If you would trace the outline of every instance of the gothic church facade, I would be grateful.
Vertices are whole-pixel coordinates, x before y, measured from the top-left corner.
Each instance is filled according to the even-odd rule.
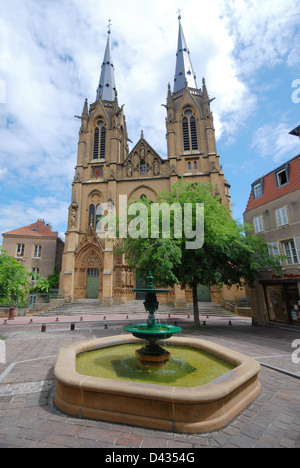
[[[136,285],[135,277],[129,269],[123,257],[114,255],[115,242],[101,238],[96,234],[99,229],[103,203],[113,204],[118,214],[119,195],[126,195],[129,202],[145,196],[155,202],[158,191],[167,191],[182,178],[188,182],[211,184],[216,187],[224,205],[230,208],[230,186],[224,176],[217,152],[214,126],[209,97],[204,78],[202,82],[202,88],[198,88],[188,49],[179,16],[179,29],[175,76],[173,89],[168,85],[166,107],[166,121],[167,159],[162,158],[145,139],[143,133],[133,149],[129,152],[126,122],[123,107],[119,106],[114,73],[114,68],[111,56],[110,30],[108,34],[107,42],[96,99],[90,106],[85,99],[79,134],[78,154],[74,180],[72,184],[72,194],[66,235],[60,286],[66,296],[72,300],[82,298],[99,298],[104,305],[135,299],[135,294],[132,290]],[[190,292],[174,287],[166,299],[176,306],[183,305],[191,299]],[[212,300],[218,301],[225,294],[217,288]]]

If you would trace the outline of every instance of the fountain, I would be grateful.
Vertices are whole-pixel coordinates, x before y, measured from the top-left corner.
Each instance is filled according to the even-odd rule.
[[[131,335],[122,335],[80,342],[62,348],[59,353],[54,371],[56,382],[55,404],[58,409],[74,417],[87,418],[175,432],[192,433],[210,432],[224,427],[259,395],[261,387],[258,377],[261,365],[254,359],[209,341],[196,338],[172,336],[183,330],[179,327],[156,322],[155,313],[158,309],[157,293],[165,293],[169,290],[155,289],[153,283],[153,275],[149,273],[147,287],[143,290],[146,294],[144,305],[149,314],[146,323],[132,324],[122,328]],[[176,368],[173,375],[173,366],[179,361],[183,366],[182,376],[178,377]],[[162,348],[158,342],[167,339],[168,350]],[[204,370],[203,361],[208,363],[208,374]],[[90,359],[94,364],[92,371],[87,363]],[[209,372],[216,367],[216,373]],[[190,352],[194,360],[190,362]]]
[[[154,278],[150,270],[148,277],[147,278],[147,288],[143,289],[134,289],[133,291],[146,293],[144,304],[145,310],[149,313],[148,318],[146,323],[134,325],[130,325],[123,327],[124,330],[131,333],[134,337],[146,340],[148,344],[135,352],[139,362],[142,365],[147,365],[158,366],[166,364],[170,358],[170,353],[159,345],[156,341],[168,339],[174,334],[182,331],[181,327],[164,324],[156,324],[155,313],[158,309],[159,305],[156,295],[158,293],[168,293],[169,289],[155,289],[153,283]]]

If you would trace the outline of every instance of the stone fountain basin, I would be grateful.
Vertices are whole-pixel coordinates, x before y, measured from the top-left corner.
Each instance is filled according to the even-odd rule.
[[[184,433],[199,433],[215,431],[224,427],[254,400],[260,394],[261,386],[258,377],[260,370],[260,364],[254,359],[211,342],[195,338],[174,337],[168,340],[169,345],[194,348],[202,350],[228,362],[236,367],[222,376],[204,385],[197,387],[171,387],[137,382],[123,381],[82,375],[76,372],[76,355],[84,352],[114,346],[139,342],[144,342],[132,336],[122,335],[80,342],[60,349],[54,372],[57,385],[54,399],[56,407],[63,412],[74,417],[85,418],[160,430]]]

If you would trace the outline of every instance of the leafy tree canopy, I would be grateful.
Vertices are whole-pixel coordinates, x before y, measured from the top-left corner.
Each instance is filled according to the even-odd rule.
[[[29,280],[30,274],[28,270],[14,258],[9,256],[6,251],[2,250],[0,254],[0,302],[6,302],[10,303],[19,302],[25,301],[28,295],[29,289]]]
[[[241,286],[248,285],[252,288],[260,276],[262,267],[272,267],[281,272],[279,259],[269,255],[268,247],[263,239],[252,234],[249,226],[245,226],[233,219],[228,208],[221,204],[221,200],[216,191],[209,185],[179,182],[173,186],[171,192],[160,192],[156,203],[161,204],[165,203],[170,207],[176,203],[177,208],[181,207],[182,217],[180,230],[176,218],[175,211],[170,210],[170,233],[163,232],[162,221],[156,228],[158,232],[151,231],[151,224],[154,208],[150,201],[145,199],[138,201],[147,207],[148,213],[147,234],[144,226],[140,226],[143,237],[134,238],[130,236],[123,240],[122,250],[131,269],[143,271],[145,275],[151,270],[158,285],[163,286],[172,286],[178,283],[182,288],[189,286],[193,288],[193,295],[195,322],[199,324],[197,301],[197,284],[210,286],[214,285]],[[191,232],[197,233],[194,237],[200,236],[199,225],[202,229],[203,243],[197,248],[188,248]],[[203,206],[204,211],[203,222],[199,224],[199,212],[196,204]],[[193,207],[187,220],[184,210],[187,204]],[[134,220],[132,214],[128,219],[128,227]],[[190,224],[190,230],[185,229],[185,223]],[[182,236],[177,235],[181,232]]]

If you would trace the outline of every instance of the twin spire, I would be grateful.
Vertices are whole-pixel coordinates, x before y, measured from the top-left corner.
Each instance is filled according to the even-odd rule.
[[[190,57],[190,53],[186,43],[181,23],[181,15],[178,16],[179,23],[178,46],[176,56],[176,65],[174,81],[174,93],[183,89],[187,86],[191,88],[197,89],[196,77],[194,73]],[[96,100],[102,99],[104,101],[114,102],[115,97],[116,87],[114,72],[114,67],[111,55],[111,44],[110,40],[111,30],[111,20],[109,20],[107,43],[103,62],[101,68],[101,72],[99,84],[97,90]]]
[[[114,72],[114,67],[111,55],[111,45],[110,41],[111,29],[111,20],[109,20],[109,26],[108,35],[105,53],[103,62],[101,68],[101,73],[99,83],[97,90],[96,100],[102,99],[104,101],[108,101],[113,102],[115,98],[116,86]]]
[[[181,17],[180,13],[178,19],[179,23],[178,46],[176,56],[177,57],[174,81],[174,88],[173,93],[177,92],[185,88],[186,86],[197,89],[196,77],[194,73],[190,57],[190,53],[186,43],[181,23]]]

